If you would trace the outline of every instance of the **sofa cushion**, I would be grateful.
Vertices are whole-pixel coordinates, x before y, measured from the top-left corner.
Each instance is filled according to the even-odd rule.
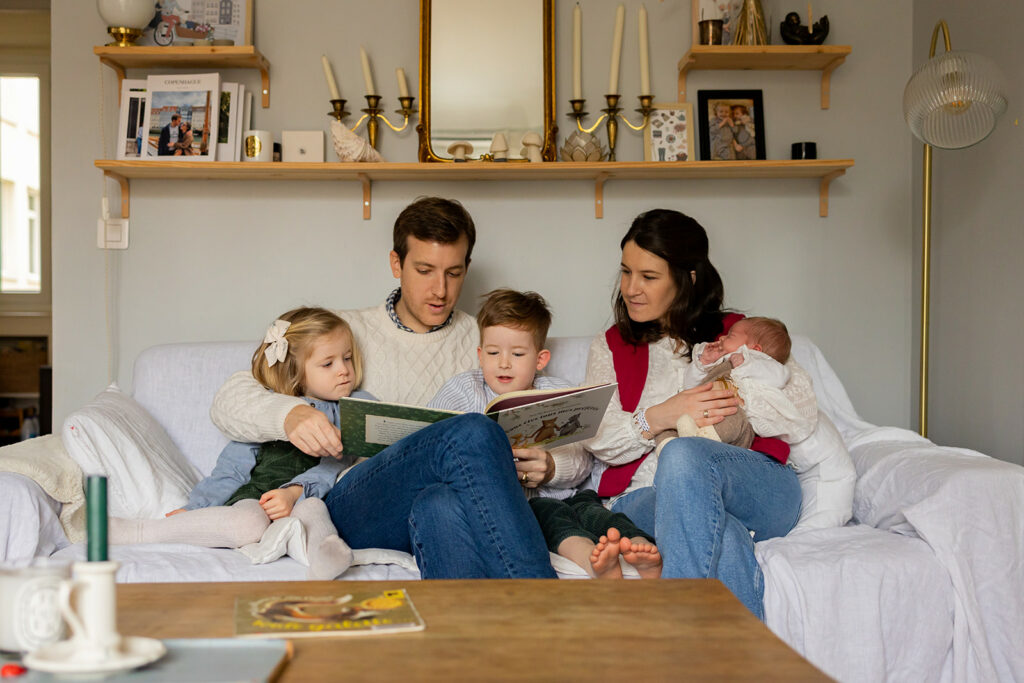
[[[67,454],[77,462],[85,474],[102,474],[108,477],[108,509],[110,515],[127,518],[159,518],[169,511],[180,507],[186,502],[189,493],[199,480],[199,475],[174,445],[162,427],[136,402],[112,384],[89,404],[68,416],[63,425],[62,437]]]

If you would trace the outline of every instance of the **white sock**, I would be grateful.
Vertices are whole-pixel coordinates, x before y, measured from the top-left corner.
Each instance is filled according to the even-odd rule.
[[[306,531],[309,566],[307,577],[316,580],[331,580],[343,573],[351,566],[353,558],[352,549],[339,537],[322,498],[304,498],[296,503],[290,515],[300,520]]]

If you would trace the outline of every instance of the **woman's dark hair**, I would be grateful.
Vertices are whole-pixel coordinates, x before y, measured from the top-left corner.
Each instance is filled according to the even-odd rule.
[[[616,326],[624,341],[634,345],[654,342],[667,334],[674,339],[684,342],[691,348],[696,343],[713,340],[720,334],[722,328],[724,289],[720,276],[708,259],[708,239],[704,228],[693,218],[674,210],[655,209],[639,215],[633,222],[620,244],[620,249],[630,242],[666,261],[677,292],[667,314],[667,326],[661,320],[639,323],[631,320],[620,290],[616,288],[613,303]]]

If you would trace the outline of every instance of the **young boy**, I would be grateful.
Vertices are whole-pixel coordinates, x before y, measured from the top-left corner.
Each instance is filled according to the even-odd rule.
[[[544,299],[537,293],[500,289],[488,293],[477,316],[480,338],[478,353],[480,367],[454,376],[440,388],[427,407],[480,413],[496,396],[519,390],[568,388],[574,385],[562,379],[537,374],[550,362],[550,351],[544,348],[552,316]],[[662,561],[653,538],[636,527],[627,517],[604,508],[595,492],[544,486],[529,500],[550,550],[576,563],[595,578],[622,578],[619,556],[635,567],[643,578],[660,577]],[[520,458],[541,456],[563,462],[571,470],[566,452],[574,446],[566,446],[549,452],[538,449],[514,449],[513,453]],[[529,473],[523,473],[521,481],[528,493],[539,484],[529,480]],[[579,481],[588,473],[580,471]],[[591,462],[587,455],[587,470]]]

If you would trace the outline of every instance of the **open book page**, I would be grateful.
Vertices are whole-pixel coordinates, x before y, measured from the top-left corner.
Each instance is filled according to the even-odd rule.
[[[496,420],[509,437],[512,448],[542,447],[547,448],[566,445],[593,437],[596,433],[617,383],[610,383],[576,388],[539,391],[515,392],[498,397],[487,407],[487,415]]]

